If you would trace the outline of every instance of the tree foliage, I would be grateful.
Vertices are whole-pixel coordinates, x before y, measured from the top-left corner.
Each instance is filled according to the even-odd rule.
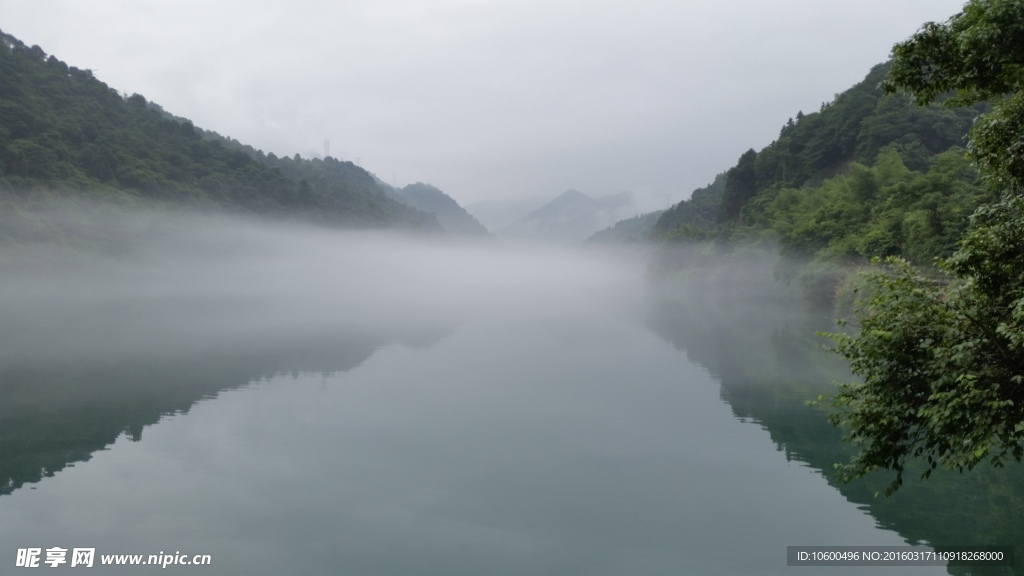
[[[709,185],[693,191],[689,199],[679,202],[660,215],[655,222],[650,234],[652,238],[667,241],[705,239],[713,235],[727,175],[721,172]]]
[[[889,63],[875,66],[862,81],[814,113],[798,114],[781,128],[779,139],[760,151],[744,153],[735,166],[664,213],[652,230],[652,239],[678,242],[773,237],[786,225],[817,229],[813,242],[781,240],[789,256],[811,259],[821,256],[820,251],[841,252],[835,245],[858,243],[866,248],[857,251],[863,258],[899,254],[927,264],[933,256],[949,256],[954,248],[945,231],[904,237],[895,232],[896,239],[875,251],[870,246],[880,244],[878,238],[854,242],[855,234],[893,235],[875,229],[897,230],[903,227],[904,211],[923,210],[948,221],[944,230],[963,231],[971,211],[978,205],[975,170],[960,159],[968,130],[985,104],[957,107],[934,105],[919,107],[904,94],[884,94],[879,86],[889,69]],[[836,190],[851,187],[857,191],[847,199]],[[940,195],[925,198],[928,185]],[[800,214],[787,212],[785,205],[800,210]],[[861,207],[851,212],[848,203],[856,203]],[[918,237],[928,246],[921,248],[916,244]],[[944,237],[940,242],[931,237],[936,233]],[[801,203],[787,202],[800,195]],[[915,218],[925,220],[925,211]],[[867,176],[865,168],[876,174]],[[896,169],[898,178],[890,177]]]
[[[887,91],[908,90],[919,104],[926,104],[951,91],[956,91],[952,103],[971,103],[987,100],[995,101],[992,112],[983,117],[972,130],[970,148],[986,179],[997,189],[1020,188],[1024,181],[1024,147],[1019,136],[1024,132],[1024,96],[1020,91],[1024,78],[1024,3],[1020,0],[973,0],[964,6],[964,10],[944,23],[928,23],[912,38],[893,47],[894,65],[883,86]]]
[[[859,304],[859,332],[834,336],[838,352],[848,359],[855,374],[864,382],[842,385],[833,400],[832,423],[848,427],[848,438],[861,449],[851,462],[839,468],[844,479],[858,477],[880,468],[897,473],[886,493],[899,489],[908,460],[920,456],[929,463],[924,476],[939,465],[963,471],[986,461],[1001,467],[1009,457],[1020,461],[1024,453],[1024,200],[1018,194],[1024,173],[1021,159],[1024,100],[1024,2],[1008,0],[973,0],[945,24],[926,24],[916,36],[894,47],[894,62],[885,86],[888,91],[907,89],[922,105],[954,89],[953,103],[970,103],[985,98],[996,98],[992,111],[981,118],[971,132],[970,151],[991,188],[1003,195],[1000,201],[978,208],[955,253],[940,265],[948,276],[938,283],[921,276],[904,261],[894,259],[868,278],[868,298]]]
[[[727,171],[725,185],[722,196],[718,215],[721,222],[730,223],[735,221],[739,218],[741,209],[757,192],[757,180],[755,166],[757,155],[754,150],[750,149],[741,156],[736,166]]]
[[[956,99],[962,103],[972,103],[1017,91],[1024,76],[1024,4],[1019,0],[973,0],[964,6],[962,12],[953,16],[945,23],[927,23],[911,38],[893,47],[893,65],[882,87],[889,92],[904,89],[910,92],[919,105],[926,105],[948,92],[957,91]]]

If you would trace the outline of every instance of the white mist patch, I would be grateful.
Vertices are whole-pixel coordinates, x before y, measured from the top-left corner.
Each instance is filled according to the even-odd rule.
[[[46,265],[22,267],[0,279],[0,297],[13,305],[0,317],[15,348],[34,354],[56,345],[65,353],[78,348],[91,350],[97,346],[129,352],[164,340],[168,346],[202,347],[269,338],[315,337],[318,333],[344,330],[366,332],[413,330],[427,325],[456,324],[472,318],[512,321],[527,318],[566,322],[633,309],[643,293],[643,258],[637,253],[600,252],[560,247],[511,247],[492,242],[468,242],[395,233],[338,230],[219,217],[145,213],[108,223],[114,241],[105,238],[90,246],[88,239],[71,253],[64,247],[19,247]]]

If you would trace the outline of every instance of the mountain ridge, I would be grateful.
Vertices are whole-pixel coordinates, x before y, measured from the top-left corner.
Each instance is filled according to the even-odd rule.
[[[410,207],[434,215],[442,226],[450,233],[465,236],[487,237],[491,235],[486,227],[455,200],[438,188],[432,185],[420,182],[416,182],[399,188],[384,184],[383,187],[388,195]]]
[[[706,262],[728,262],[730,252],[740,248],[762,248],[781,256],[777,271],[779,278],[797,282],[814,307],[850,306],[856,290],[857,272],[875,259],[896,256],[933,270],[937,260],[951,256],[975,209],[993,199],[993,191],[982,185],[976,168],[967,157],[966,138],[975,118],[988,107],[984,103],[968,107],[946,106],[940,103],[920,107],[905,93],[884,94],[879,86],[891,66],[886,63],[874,66],[865,78],[814,113],[799,113],[784,124],[778,139],[759,151],[749,149],[715,181],[669,209],[656,222],[649,236],[661,249],[653,267],[661,276],[669,279],[701,265],[702,253]],[[701,245],[701,250],[680,251],[673,248],[683,244]]]
[[[29,46],[0,30],[0,153],[0,201],[7,205],[3,213],[8,224],[0,240],[19,240],[18,234],[35,226],[31,212],[62,202],[94,201],[114,208],[144,203],[184,207],[304,221],[325,225],[364,228],[402,228],[434,233],[442,230],[434,217],[387,197],[368,172],[354,164],[331,158],[304,160],[298,155],[280,158],[194,126],[191,121],[175,117],[138,94],[125,97],[96,78],[91,71],[70,66],[36,46]]]

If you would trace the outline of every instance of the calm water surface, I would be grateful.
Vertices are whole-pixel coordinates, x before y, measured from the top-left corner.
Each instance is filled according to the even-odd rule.
[[[804,356],[785,348],[788,335],[730,307],[722,318],[649,301],[639,265],[585,256],[551,266],[551,253],[535,253],[485,277],[471,275],[439,291],[468,290],[444,304],[443,318],[426,315],[346,326],[343,313],[316,324],[321,331],[296,330],[298,323],[252,317],[265,300],[208,322],[212,305],[195,314],[202,290],[142,298],[139,310],[158,310],[143,329],[132,314],[111,321],[109,311],[75,315],[83,333],[107,334],[114,345],[90,345],[74,334],[47,354],[11,351],[3,356],[0,452],[8,486],[0,495],[0,573],[23,573],[14,567],[18,547],[95,547],[98,554],[211,554],[212,567],[167,567],[167,571],[212,574],[703,574],[882,573],[879,568],[786,568],[787,545],[900,545],[915,539],[928,540],[926,504],[906,503],[896,512],[872,503],[868,486],[837,489],[821,473],[843,450],[822,416],[802,403],[828,384]],[[159,568],[93,568],[87,574],[155,573]],[[945,567],[891,569],[903,574],[945,574]],[[422,292],[409,301],[435,305],[435,295]],[[235,320],[248,328],[237,333],[225,325]],[[423,290],[424,282],[412,280],[409,290]],[[1006,505],[1018,501],[1012,486]]]

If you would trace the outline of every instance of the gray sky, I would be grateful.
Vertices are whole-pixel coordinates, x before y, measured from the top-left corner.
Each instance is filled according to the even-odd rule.
[[[291,0],[287,1],[187,0],[0,0],[0,27],[29,45],[36,44],[71,65],[90,69],[112,88],[140,94],[198,125],[278,155],[318,155],[329,138],[331,156],[356,161],[390,183],[431,182],[464,204],[486,199],[556,195],[571,187],[595,196],[631,189],[679,200],[732,165],[745,149],[765,147],[798,109],[808,113],[864,77],[871,66],[886,59],[892,44],[909,36],[925,21],[944,20],[961,9],[964,0],[639,0],[635,2],[592,0]]]

